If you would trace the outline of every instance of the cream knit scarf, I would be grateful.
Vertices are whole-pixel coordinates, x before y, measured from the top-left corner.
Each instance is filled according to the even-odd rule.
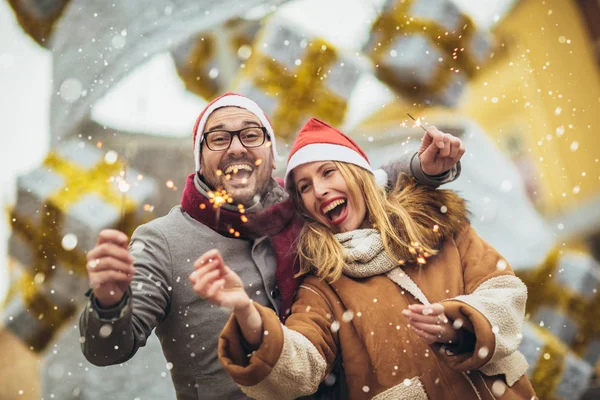
[[[375,229],[358,229],[353,231],[336,234],[336,238],[342,246],[345,265],[343,269],[343,273],[348,276],[355,278],[364,278],[384,274],[390,279],[407,291],[424,304],[431,304],[417,285],[401,268],[396,260],[392,259],[386,251],[379,231]]]

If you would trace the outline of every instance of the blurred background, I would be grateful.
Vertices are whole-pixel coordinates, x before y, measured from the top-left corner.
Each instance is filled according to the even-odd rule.
[[[600,134],[600,2],[596,0],[152,0],[98,2],[79,0],[9,0],[0,2],[0,149],[0,200],[5,216],[0,220],[0,399],[85,399],[174,398],[168,368],[156,339],[125,365],[95,369],[80,355],[77,317],[86,299],[85,254],[102,228],[115,227],[128,231],[178,205],[186,176],[193,171],[192,129],[196,116],[209,100],[229,90],[244,94],[259,103],[274,124],[280,157],[276,173],[282,175],[290,145],[299,127],[313,115],[340,127],[364,147],[375,166],[416,150],[423,133],[420,126],[434,125],[461,138],[467,147],[461,179],[449,186],[468,199],[476,230],[503,254],[529,288],[528,312],[521,350],[531,364],[528,373],[540,399],[598,398],[600,362]]]

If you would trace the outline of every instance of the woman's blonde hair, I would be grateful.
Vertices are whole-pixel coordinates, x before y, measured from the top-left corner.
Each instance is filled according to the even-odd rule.
[[[435,236],[426,230],[439,223],[424,212],[414,211],[422,208],[410,203],[415,201],[397,184],[388,195],[378,186],[372,173],[353,164],[343,162],[333,161],[348,186],[350,196],[355,204],[363,197],[366,207],[366,218],[371,226],[380,231],[385,249],[392,259],[398,260],[399,264],[415,262],[419,256],[437,254]],[[300,263],[300,275],[312,272],[319,278],[332,283],[341,276],[345,262],[343,257],[342,248],[330,228],[311,218],[302,201],[301,196],[297,189],[292,175],[288,186],[288,190],[301,213],[307,220],[298,237],[298,255]],[[428,228],[417,222],[414,217],[428,221]],[[413,210],[409,215],[407,208]]]

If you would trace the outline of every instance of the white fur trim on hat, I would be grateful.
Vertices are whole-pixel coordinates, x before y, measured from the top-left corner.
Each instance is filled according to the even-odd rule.
[[[229,106],[238,107],[248,110],[256,116],[267,130],[267,132],[271,141],[271,145],[274,158],[277,159],[277,155],[275,137],[272,127],[265,114],[259,106],[253,101],[241,95],[232,94],[225,96],[210,104],[203,114],[195,133],[196,137],[194,148],[194,155],[196,171],[199,171],[200,167],[200,145],[203,139],[203,132],[208,118],[216,109]]]
[[[359,153],[346,146],[326,143],[308,144],[298,150],[290,159],[288,163],[285,175],[285,181],[287,186],[289,173],[295,168],[301,165],[317,161],[340,161],[354,164],[365,169],[370,172],[374,172],[366,159]]]

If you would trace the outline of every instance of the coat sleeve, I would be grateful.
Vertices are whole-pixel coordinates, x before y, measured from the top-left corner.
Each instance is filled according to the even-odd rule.
[[[475,343],[468,352],[453,352],[449,349],[442,353],[450,365],[459,370],[479,369],[483,373],[490,376],[504,374],[508,385],[512,386],[526,371],[528,366],[523,355],[517,350],[521,342],[527,295],[527,288],[520,279],[515,276],[510,266],[497,251],[476,234],[469,224],[458,234],[456,240],[462,264],[465,294],[443,302],[446,314],[453,321],[455,327],[460,326],[471,333]]]
[[[259,399],[293,399],[315,393],[319,385],[332,368],[337,355],[338,337],[331,329],[332,317],[329,305],[324,295],[317,287],[305,283],[299,287],[297,298],[292,307],[292,313],[283,326],[278,317],[272,310],[254,303],[262,317],[264,330],[263,339],[258,349],[252,352],[248,351],[238,323],[235,316],[231,317],[221,334],[218,346],[219,359],[232,378],[249,397]]]
[[[171,259],[166,240],[158,229],[147,225],[141,225],[132,236],[129,253],[134,257],[135,275],[128,291],[121,303],[110,309],[102,309],[92,294],[80,317],[81,348],[86,359],[95,365],[102,366],[113,365],[127,361],[145,344],[152,331],[166,315],[170,306],[171,270]]]
[[[428,175],[423,172],[420,159],[417,152],[413,154],[405,154],[400,158],[382,166],[381,168],[374,171],[374,174],[379,185],[384,186],[388,189],[393,188],[401,174],[405,174],[416,179],[419,184],[430,186],[436,188],[443,184],[455,181],[460,176],[461,170],[461,165],[460,161],[449,170],[439,175],[432,176]]]

